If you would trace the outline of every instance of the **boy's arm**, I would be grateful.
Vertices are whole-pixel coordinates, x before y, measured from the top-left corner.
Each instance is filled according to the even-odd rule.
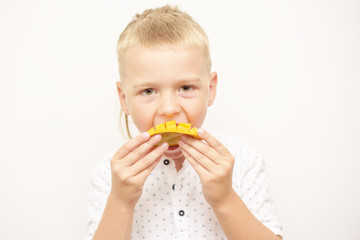
[[[162,136],[158,135],[150,137],[149,133],[145,132],[135,137],[122,145],[112,157],[110,161],[111,169],[111,189],[101,220],[94,236],[92,240],[110,240],[114,239],[121,240],[126,240],[131,238],[134,210],[137,203],[142,194],[143,186],[147,178],[151,172],[156,166],[164,153],[168,147],[168,143],[163,143],[159,146],[155,146],[160,140]]]
[[[110,193],[103,214],[101,221],[95,234],[92,240],[100,240],[105,239],[110,240],[114,239],[119,240],[119,239],[123,240],[127,240],[131,238],[132,227],[133,221],[134,208],[130,208],[121,203],[117,198]]]
[[[95,239],[115,239],[110,237],[113,236],[123,236],[117,239],[130,239],[130,236],[132,228],[132,219],[133,211],[130,207],[124,208],[114,196],[110,190],[111,186],[111,179],[110,158],[114,155],[114,151],[104,155],[93,169],[92,174],[89,192],[89,214],[87,235],[84,239],[88,240]]]
[[[274,233],[260,222],[250,211],[235,191],[232,191],[230,195],[225,199],[223,203],[219,202],[216,206],[211,206],[224,232],[229,239],[282,239],[282,237],[274,234]]]
[[[281,239],[281,237],[276,235],[256,218],[237,194],[232,187],[232,175],[235,160],[231,153],[227,150],[225,146],[208,133],[199,128],[198,134],[206,143],[190,137],[183,136],[180,145],[186,158],[197,173],[202,183],[203,196],[212,208],[224,232],[229,239],[234,239],[239,240],[244,239],[248,240],[257,239]]]

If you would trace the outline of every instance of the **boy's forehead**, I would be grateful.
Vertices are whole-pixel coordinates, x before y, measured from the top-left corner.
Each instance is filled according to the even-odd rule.
[[[176,74],[180,74],[180,78],[188,77],[185,78],[198,78],[205,73],[209,73],[207,67],[206,60],[200,49],[192,47],[190,48],[171,46],[161,46],[157,47],[141,47],[129,49],[126,53],[123,65],[128,77],[136,75],[138,76],[143,74],[159,75]]]
[[[128,49],[125,54],[125,61],[127,58],[142,57],[149,55],[155,56],[153,55],[163,56],[170,55],[174,56],[175,55],[178,57],[185,54],[188,55],[195,55],[200,56],[203,58],[205,58],[200,48],[193,46],[189,47],[185,47],[176,45],[161,45],[157,46],[148,46],[150,47],[141,46]]]

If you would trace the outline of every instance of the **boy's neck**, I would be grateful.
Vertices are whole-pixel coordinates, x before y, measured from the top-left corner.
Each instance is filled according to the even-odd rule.
[[[174,159],[176,171],[178,172],[182,169],[185,158],[183,156],[182,158],[176,159]]]

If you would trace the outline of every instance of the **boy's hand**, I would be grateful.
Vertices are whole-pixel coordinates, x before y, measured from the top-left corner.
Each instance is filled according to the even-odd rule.
[[[202,183],[202,188],[204,197],[209,204],[213,207],[221,206],[229,196],[230,198],[234,192],[232,186],[232,178],[234,162],[234,158],[224,145],[219,142],[218,140],[203,129],[198,129],[198,134],[206,143],[203,142],[195,138],[184,135],[179,143],[185,157],[197,173]]]
[[[126,143],[115,153],[111,160],[112,185],[110,195],[122,203],[124,207],[134,208],[142,193],[143,186],[148,176],[155,167],[168,147],[168,143],[164,143],[157,147],[154,146],[160,141],[161,137],[160,135],[155,135],[150,138],[149,134],[146,132],[137,136]]]

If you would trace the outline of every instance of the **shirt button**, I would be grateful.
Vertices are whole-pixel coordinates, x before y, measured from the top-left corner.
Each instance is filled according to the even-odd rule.
[[[162,162],[166,165],[170,164],[169,163],[169,160],[167,159],[166,159]]]
[[[182,210],[180,210],[179,213],[180,216],[184,216],[185,214],[186,213]]]
[[[173,184],[172,187],[173,190],[175,190],[175,184]]]

